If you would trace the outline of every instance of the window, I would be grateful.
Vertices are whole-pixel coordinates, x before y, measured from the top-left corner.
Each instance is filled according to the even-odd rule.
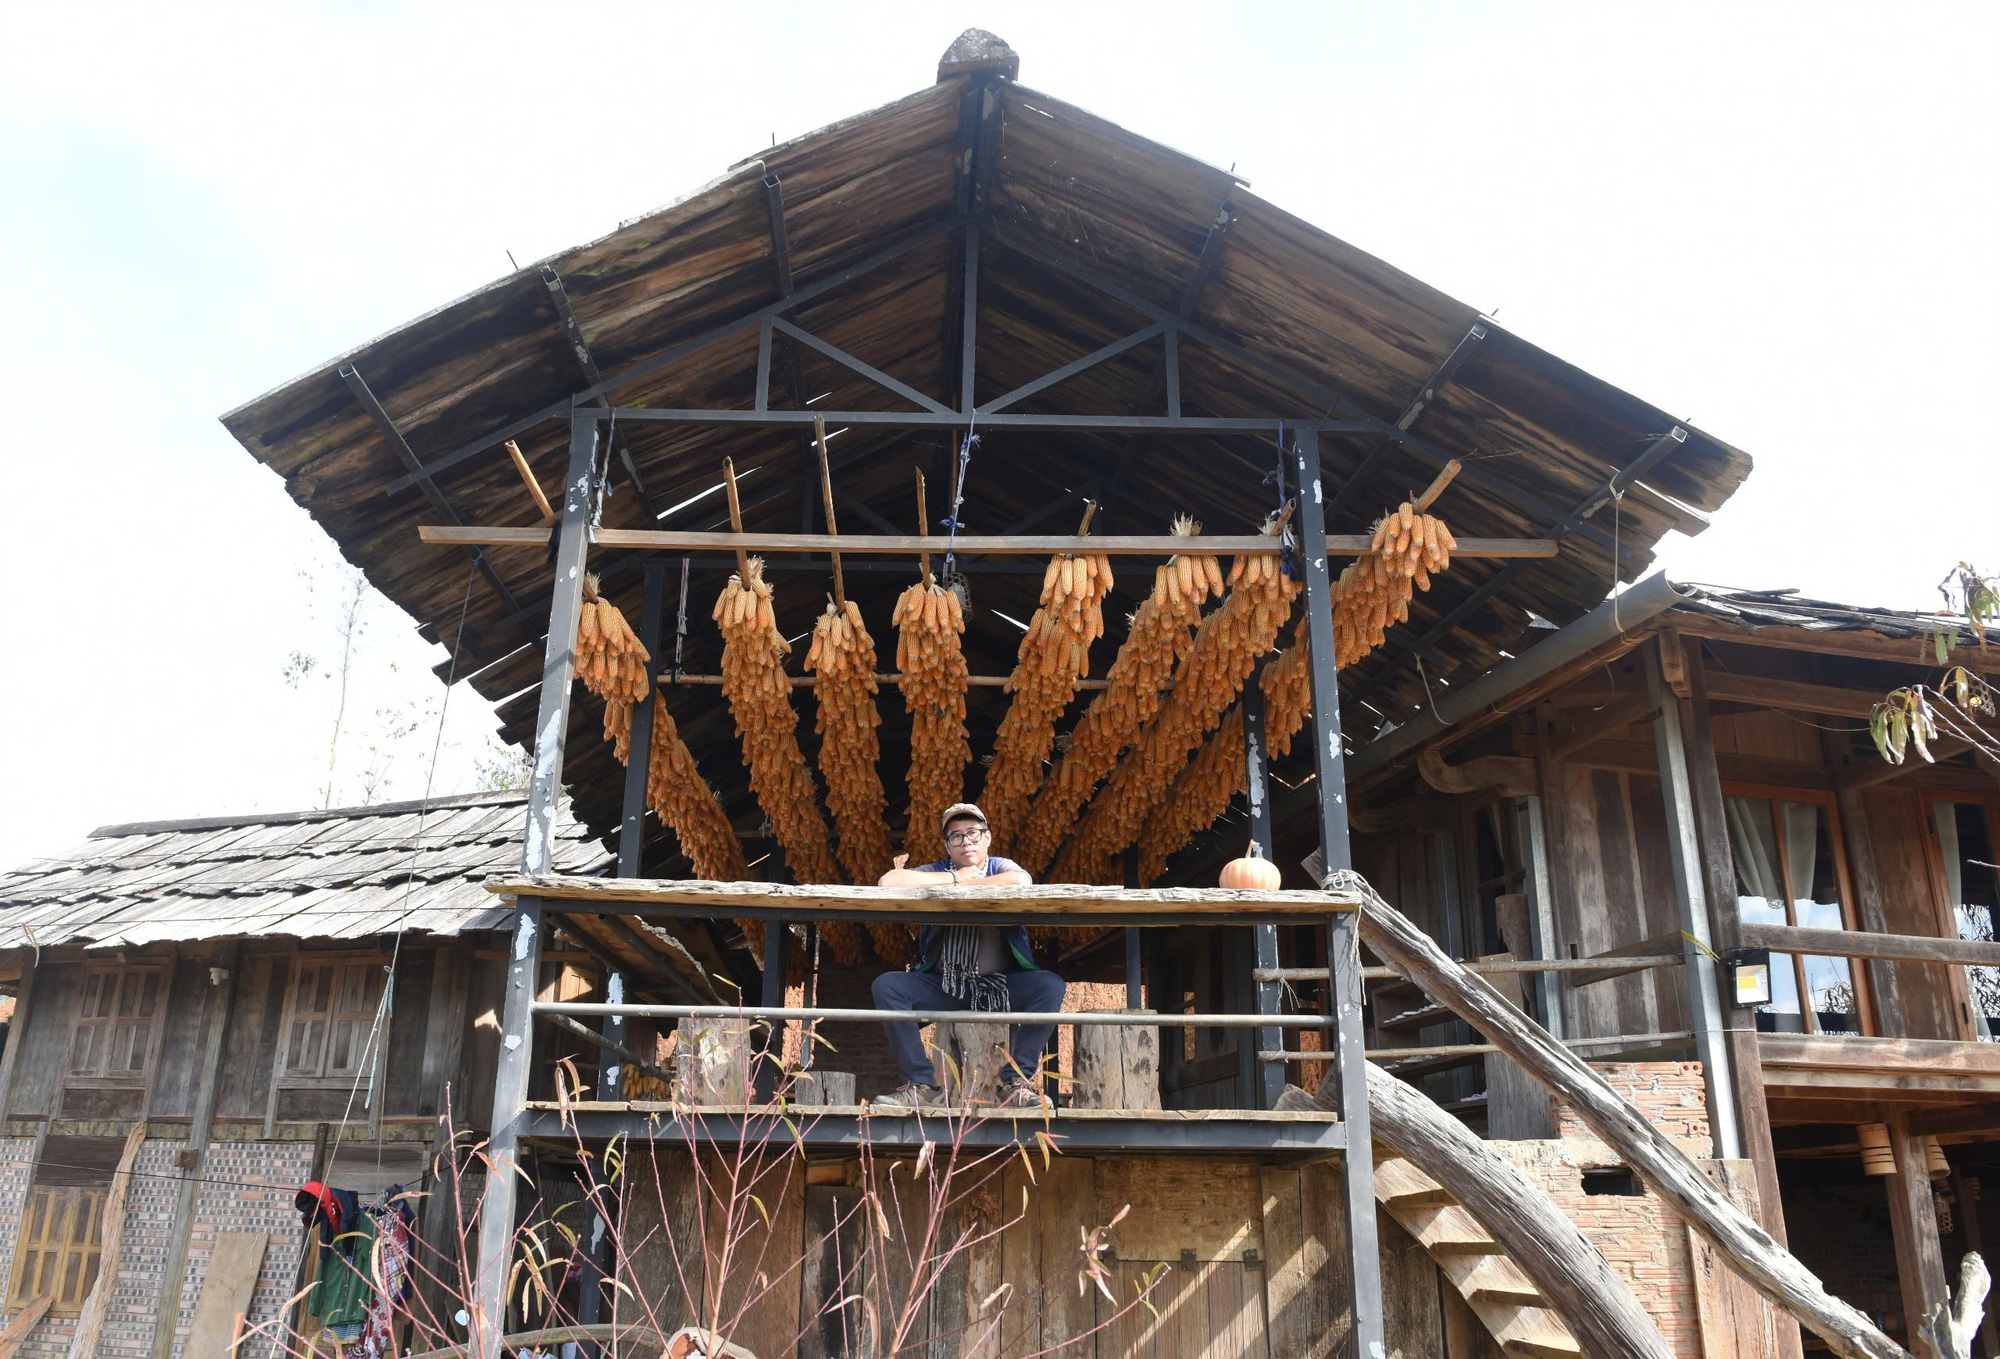
[[[78,1313],[97,1278],[101,1248],[102,1211],[107,1191],[105,1186],[34,1186],[28,1196],[19,1231],[9,1306],[18,1309],[44,1294],[52,1295],[51,1314]]]
[[[157,966],[133,967],[92,967],[86,972],[71,1042],[68,1070],[69,1077],[139,1083],[150,1067],[165,989],[164,968]]]
[[[1994,851],[1992,807],[1978,802],[1939,800],[1933,804],[1934,824],[1943,867],[1945,895],[1960,939],[1980,941],[2000,940],[1996,927],[2000,920],[2000,871]],[[2000,968],[1966,967],[1965,976],[1972,1024],[1979,1041],[1993,1041],[2000,1032]]]
[[[321,958],[306,956],[298,960],[280,1056],[280,1073],[285,1080],[354,1077],[369,1061],[368,1043],[382,995],[386,973],[383,959]]]
[[[1806,794],[1789,792],[1776,795],[1730,794],[1725,800],[1731,847],[1738,881],[1738,907],[1742,921],[1833,930],[1849,929],[1844,905],[1848,898],[1832,805]],[[1768,1032],[1860,1034],[1864,1030],[1852,963],[1845,957],[1772,953],[1772,1001],[1759,1009],[1758,1028]]]

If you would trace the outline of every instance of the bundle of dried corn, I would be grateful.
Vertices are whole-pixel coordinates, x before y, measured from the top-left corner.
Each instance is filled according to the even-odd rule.
[[[1153,593],[1128,620],[1128,635],[1107,675],[1108,687],[1099,693],[1073,729],[1066,754],[1036,796],[1012,855],[1033,874],[1044,870],[1073,826],[1076,813],[1157,711],[1174,668],[1192,645],[1193,631],[1209,593],[1222,594],[1223,577],[1214,556],[1177,555],[1157,569]],[[1174,535],[1191,537],[1199,533],[1200,525],[1183,515],[1171,526]]]
[[[601,595],[597,575],[585,575],[575,651],[577,679],[605,702],[604,737],[613,743],[620,763],[627,761],[631,706],[646,696],[649,654],[618,609]]]
[[[1052,873],[1057,881],[1103,882],[1109,878],[1111,857],[1136,841],[1147,819],[1191,754],[1218,722],[1260,656],[1270,650],[1301,586],[1282,570],[1276,554],[1239,555],[1227,576],[1230,590],[1222,605],[1202,620],[1191,649],[1175,677],[1173,693],[1141,737],[1134,755],[1124,760],[1094,802]],[[1282,523],[1274,518],[1264,530],[1275,535]]]
[[[698,878],[720,881],[736,881],[748,878],[748,868],[736,834],[712,789],[699,774],[694,761],[661,697],[655,697],[646,800],[662,821],[674,830],[684,854],[691,860]]]
[[[886,825],[886,799],[877,767],[879,752],[875,647],[853,599],[838,605],[831,602],[816,624],[804,667],[814,673],[818,731],[822,739],[819,764],[837,834],[837,851],[842,866],[853,882],[872,885],[891,865],[893,852]],[[841,962],[859,961],[842,956],[852,938],[853,929],[829,927],[824,935]],[[870,924],[867,932],[877,939],[879,951],[886,935],[892,942],[907,932],[894,926]]]
[[[935,585],[927,575],[923,582],[909,587],[898,599],[891,620],[900,628],[896,662],[905,706],[912,719],[908,823],[904,848],[913,864],[931,863],[945,856],[938,824],[944,810],[962,798],[964,769],[972,758],[965,725],[968,672],[960,640],[964,625],[958,592]]]
[[[1455,540],[1444,522],[1408,500],[1376,523],[1371,551],[1344,570],[1333,588],[1336,669],[1346,667],[1383,643],[1388,626],[1407,621],[1413,589],[1429,591],[1431,574],[1448,569]]]
[[[1172,788],[1148,818],[1138,841],[1140,880],[1152,882],[1164,871],[1168,858],[1225,812],[1232,798],[1247,788],[1245,717],[1240,704],[1230,712],[1214,736],[1174,782]],[[1267,756],[1273,758],[1286,755],[1310,713],[1310,671],[1304,622],[1294,634],[1294,644],[1265,668],[1260,681],[1265,703]]]
[[[1054,725],[1073,697],[1077,680],[1088,673],[1090,644],[1103,634],[1102,601],[1114,582],[1107,556],[1052,557],[1046,572],[1038,608],[1019,646],[1017,666],[1005,687],[1015,696],[996,734],[993,758],[980,799],[994,834],[993,853],[1010,853],[1029,802],[1041,780],[1043,766],[1054,740]]]
[[[736,723],[752,788],[772,826],[794,878],[798,883],[830,883],[840,881],[817,804],[816,790],[797,741],[797,721],[783,659],[790,649],[774,623],[771,586],[762,578],[762,559],[751,557],[747,581],[732,573],[712,612],[723,633],[722,688]]]

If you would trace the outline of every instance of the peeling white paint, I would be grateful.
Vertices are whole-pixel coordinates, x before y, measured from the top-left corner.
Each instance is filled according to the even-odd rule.
[[[526,961],[530,956],[534,941],[536,923],[527,911],[522,911],[519,915],[513,956],[516,961]]]
[[[503,1040],[503,1047],[511,1052],[519,1048],[523,1042],[519,1034],[507,1034]]]
[[[1322,496],[1321,482],[1319,478],[1315,477],[1312,482],[1312,491],[1315,505],[1323,503]]]

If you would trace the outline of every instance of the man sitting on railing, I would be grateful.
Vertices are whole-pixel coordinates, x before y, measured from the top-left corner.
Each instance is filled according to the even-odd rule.
[[[877,976],[871,989],[878,1007],[889,1011],[945,1010],[1055,1012],[1061,1007],[1066,986],[1058,975],[1034,965],[1025,925],[1003,926],[928,926],[919,931],[918,958],[912,969]],[[990,829],[979,806],[963,802],[948,809],[941,820],[948,858],[920,868],[903,867],[905,855],[879,880],[881,886],[912,887],[979,884],[989,886],[1027,885],[1033,878],[1014,861],[989,855]],[[947,1094],[935,1084],[933,1063],[924,1051],[916,1022],[885,1024],[893,1056],[908,1078],[896,1091],[872,1100],[877,1105],[925,1109],[945,1107]],[[1011,1063],[996,1092],[1001,1105],[1048,1109],[1039,1081],[1039,1061],[1053,1027],[1049,1025],[1014,1026],[1010,1045]]]

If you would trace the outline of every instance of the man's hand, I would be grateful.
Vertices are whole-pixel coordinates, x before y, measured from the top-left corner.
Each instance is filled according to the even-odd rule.
[[[909,856],[907,852],[895,855],[892,861],[892,868],[899,870],[905,868]]]

